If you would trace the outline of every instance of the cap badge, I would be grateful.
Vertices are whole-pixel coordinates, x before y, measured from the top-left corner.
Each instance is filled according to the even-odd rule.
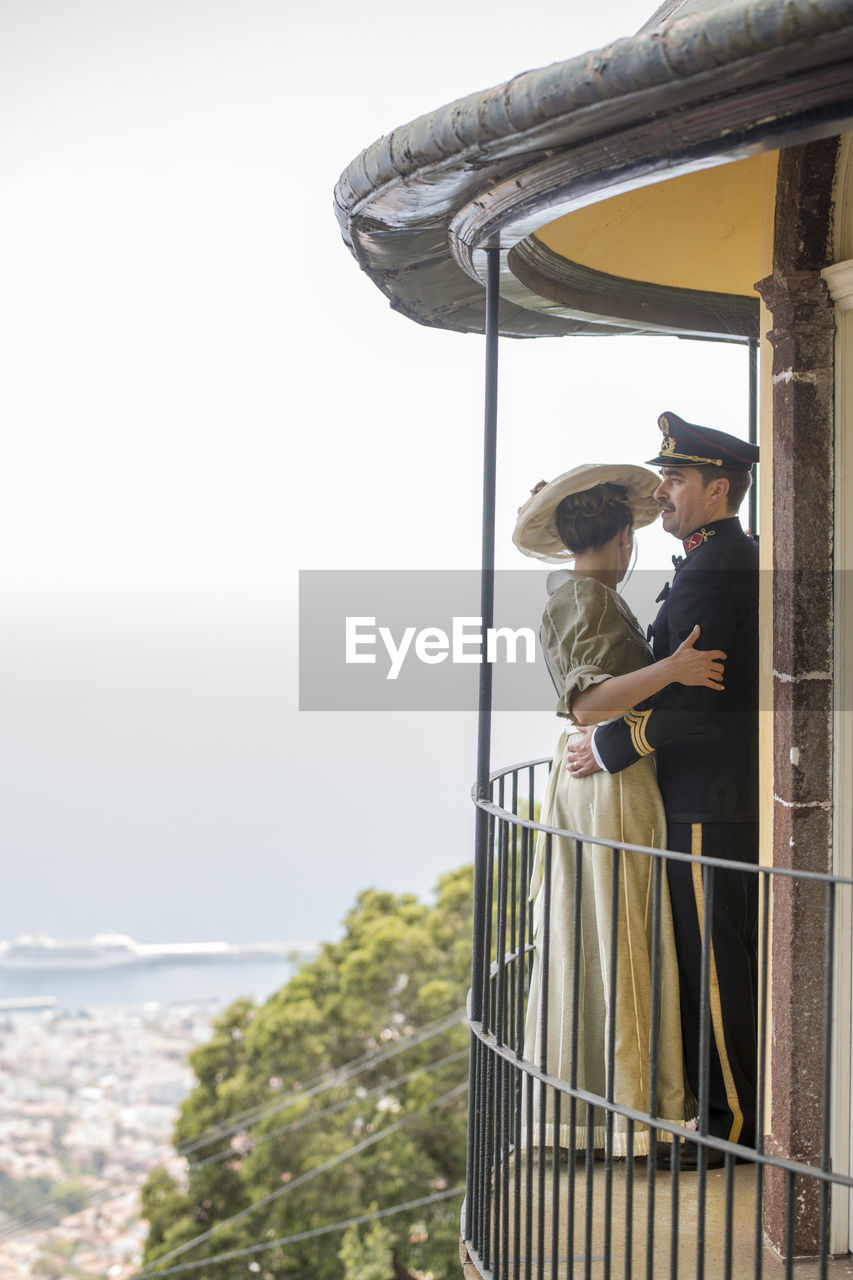
[[[675,435],[670,433],[674,428],[670,425],[669,416],[665,413],[659,417],[658,424],[663,435],[663,442],[658,456],[699,465],[712,465],[723,466],[723,459],[718,457],[711,457],[687,454],[678,448],[679,441]]]

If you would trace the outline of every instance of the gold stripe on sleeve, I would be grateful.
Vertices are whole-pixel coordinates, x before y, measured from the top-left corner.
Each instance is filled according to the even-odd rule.
[[[648,742],[645,731],[647,723],[652,713],[651,708],[641,712],[633,709],[625,715],[625,720],[629,727],[631,735],[632,745],[639,756],[644,756],[651,753],[654,749]]]

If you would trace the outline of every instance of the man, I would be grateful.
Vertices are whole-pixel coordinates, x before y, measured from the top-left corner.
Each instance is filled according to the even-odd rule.
[[[758,448],[725,433],[685,422],[669,411],[658,419],[665,440],[658,456],[648,461],[661,469],[662,480],[654,495],[661,509],[663,528],[683,542],[684,551],[653,626],[654,659],[670,656],[698,622],[701,629],[699,646],[727,654],[723,692],[672,684],[619,719],[599,726],[593,736],[568,752],[570,771],[579,777],[601,766],[614,774],[654,750],[668,824],[668,850],[756,864],[758,857],[757,785],[758,553],[756,542],[742,530],[736,513],[749,487],[752,464],[758,459]],[[713,876],[713,908],[709,959],[710,1025],[709,1134],[751,1147],[755,1145],[757,876],[717,869]],[[668,873],[679,965],[685,1062],[690,1086],[699,1097],[701,962],[705,885],[700,864],[670,860]],[[696,1147],[685,1147],[681,1154],[682,1167],[696,1167]],[[722,1155],[708,1151],[708,1164],[722,1163]],[[670,1147],[661,1148],[662,1163],[668,1163]]]

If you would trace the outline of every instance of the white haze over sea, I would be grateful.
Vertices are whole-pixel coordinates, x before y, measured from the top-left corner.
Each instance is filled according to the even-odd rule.
[[[16,734],[4,733],[2,826],[7,858],[0,908],[0,938],[40,932],[61,938],[82,938],[107,929],[127,933],[139,942],[309,940],[335,937],[359,890],[371,886],[426,895],[440,873],[472,860],[474,811],[468,794],[475,770],[475,716],[464,713],[298,713],[292,679],[286,677],[296,618],[283,609],[220,611],[175,602],[168,610],[98,610],[75,602],[62,614],[63,654],[50,656],[38,642],[40,624],[48,636],[50,618],[31,609],[29,621],[2,638],[3,670],[16,670],[18,707],[7,709]],[[542,736],[528,734],[504,761],[551,749],[551,716],[544,715]]]
[[[160,964],[86,971],[80,970],[29,972],[0,971],[0,1001],[20,1000],[51,1001],[50,1013],[76,1015],[92,1006],[119,1005],[210,1005],[212,1010],[245,996],[260,1002],[288,982],[299,962],[267,959],[232,962],[209,960],[194,964]],[[0,1008],[0,1022],[5,1015]]]
[[[378,135],[442,103],[637,30],[653,6],[646,0],[583,7],[498,0],[485,11],[444,0],[405,16],[396,3],[294,5],[281,0],[8,0],[0,20],[1,161],[5,256],[0,318],[4,363],[0,408],[4,439],[0,487],[0,830],[3,858],[0,939],[40,931],[65,939],[115,929],[143,942],[333,938],[362,887],[427,894],[440,874],[472,859],[475,722],[471,713],[299,712],[297,692],[297,576],[300,569],[477,568],[480,551],[483,340],[425,329],[392,312],[344,247],[330,205],[337,174]],[[534,482],[586,461],[640,461],[656,450],[661,410],[746,434],[748,372],[743,348],[663,338],[503,343],[501,357],[498,567],[523,567],[509,540],[516,510]],[[557,732],[552,715],[504,713],[495,719],[495,765],[550,754]],[[641,536],[640,568],[669,564],[673,541],[656,532]]]

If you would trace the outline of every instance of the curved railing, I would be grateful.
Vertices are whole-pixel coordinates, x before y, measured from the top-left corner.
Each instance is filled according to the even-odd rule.
[[[475,911],[474,983],[468,1000],[472,1042],[468,1174],[462,1233],[467,1267],[496,1280],[593,1276],[698,1277],[778,1277],[798,1275],[797,1257],[811,1257],[810,1276],[833,1275],[832,1231],[851,1210],[850,1143],[842,1140],[851,1082],[835,1060],[850,1042],[850,1013],[845,974],[837,975],[836,941],[839,923],[849,927],[853,881],[844,878],[731,862],[600,840],[542,825],[533,815],[551,762],[540,758],[492,774],[490,798],[474,799],[489,823]],[[710,946],[703,945],[699,1096],[696,1121],[677,1123],[657,1116],[657,1042],[649,1051],[649,1100],[645,1109],[625,1105],[613,1094],[615,1018],[607,1031],[608,1086],[603,1096],[578,1087],[577,1044],[572,1045],[566,1080],[549,1070],[547,1029],[552,867],[556,858],[569,859],[578,884],[595,847],[608,854],[612,900],[618,901],[624,851],[651,858],[651,1026],[658,1026],[661,1010],[660,943],[666,864],[674,860],[700,865],[704,897],[703,938],[710,939],[715,877],[725,870],[759,878],[758,1102],[759,1132],[755,1149],[709,1136],[707,1090],[712,1001]],[[791,964],[791,918],[807,936],[812,1026],[810,1060],[788,1060],[794,1051],[778,1037],[784,1022],[784,987],[767,979],[773,968]],[[530,976],[535,949],[540,951],[540,1037],[531,1057],[524,1054]],[[542,908],[537,939],[528,888],[537,847],[542,869]],[[570,1027],[578,1028],[579,907],[570,930],[574,948]],[[607,980],[614,992],[620,958],[614,923]],[[567,1136],[561,1148],[535,1144],[548,1125]],[[627,1135],[625,1159],[616,1158],[615,1119]],[[647,1129],[648,1156],[633,1155],[640,1125]],[[597,1151],[593,1110],[604,1116],[604,1146]],[[672,1142],[669,1169],[658,1168],[658,1149]],[[587,1132],[586,1146],[576,1149],[576,1130]],[[771,995],[777,1004],[775,1029],[770,1024]]]

